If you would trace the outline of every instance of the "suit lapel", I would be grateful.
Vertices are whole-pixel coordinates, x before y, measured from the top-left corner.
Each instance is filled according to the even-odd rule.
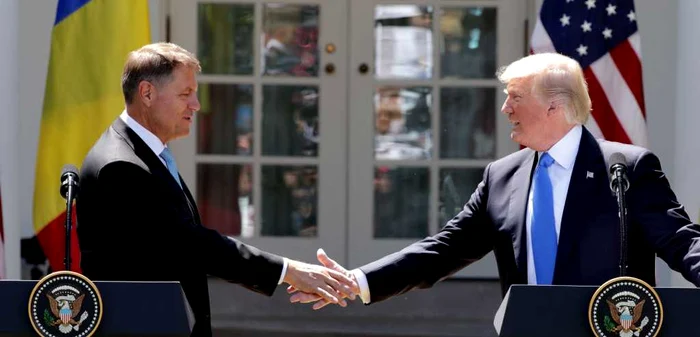
[[[553,283],[556,284],[561,283],[566,275],[572,275],[573,270],[568,272],[567,268],[579,249],[579,242],[580,234],[592,213],[591,202],[595,202],[595,198],[600,195],[599,188],[603,185],[607,186],[608,177],[601,151],[596,140],[584,126],[578,151],[572,173],[562,216]]]
[[[537,155],[535,151],[531,151],[531,153],[526,155],[526,159],[514,174],[510,182],[510,197],[507,223],[513,226],[513,245],[515,258],[519,273],[525,283],[527,282],[527,237],[525,228],[526,220],[526,209],[531,179]]]
[[[119,118],[117,118],[112,125],[113,129],[122,136],[134,151],[134,152],[149,168],[152,174],[162,179],[171,191],[172,195],[178,196],[189,208],[194,218],[199,223],[199,217],[195,207],[193,205],[193,201],[189,191],[180,177],[183,188],[179,186],[158,156],[152,151],[144,141]]]

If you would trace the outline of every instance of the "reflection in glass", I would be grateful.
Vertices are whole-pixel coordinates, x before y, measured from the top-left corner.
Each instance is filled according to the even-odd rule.
[[[255,233],[254,216],[255,209],[253,204],[252,183],[252,165],[212,164],[197,164],[197,204],[202,222],[206,227],[217,230],[222,234],[232,236],[252,237]]]
[[[201,108],[196,115],[197,125],[197,153],[204,154],[252,155],[253,127],[253,85],[215,84],[201,83],[198,92]]]
[[[442,88],[440,105],[441,109],[440,154],[441,158],[482,159],[495,159],[496,140],[495,135],[495,116],[497,112],[495,104],[496,89],[492,88]]]
[[[441,76],[449,78],[495,78],[496,66],[497,8],[488,8],[476,7],[474,8],[442,8],[440,16],[439,28],[441,33],[440,40]]]
[[[317,87],[278,85],[263,85],[262,110],[262,151],[263,155],[316,157],[318,153],[319,138],[318,101],[319,92]]]
[[[318,35],[319,15],[319,5],[278,4],[267,4],[263,6],[263,34],[261,43],[262,67],[262,74],[267,75],[308,76],[317,76],[319,64]]]
[[[317,179],[317,168],[312,166],[263,166],[262,171],[262,226],[261,230],[263,236],[294,236],[313,237],[317,236],[317,202],[318,198]]]
[[[389,87],[383,87],[378,89],[374,99],[375,103],[375,159],[380,160],[412,160],[431,159],[432,153],[431,108],[432,98],[431,89],[422,87],[409,88]]]
[[[399,168],[377,167],[375,171],[374,186],[374,238],[424,238],[428,233],[429,191],[429,168]]]
[[[438,230],[444,226],[449,220],[462,211],[463,207],[468,201],[478,184],[482,179],[484,169],[480,168],[470,168],[460,169],[450,168],[440,170],[439,193],[438,226]]]
[[[204,74],[222,74],[249,75],[253,74],[254,60],[253,45],[254,15],[254,4],[215,4],[203,3],[198,5],[198,56]]]
[[[432,28],[433,10],[431,6],[409,5],[376,5],[375,10],[375,74],[378,79],[392,78],[428,79],[432,77],[433,61]]]

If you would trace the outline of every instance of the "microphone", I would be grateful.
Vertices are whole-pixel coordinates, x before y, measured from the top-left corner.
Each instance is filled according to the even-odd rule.
[[[61,196],[68,201],[74,199],[76,194],[79,183],[79,179],[78,170],[75,166],[70,164],[67,164],[63,166],[60,179],[61,182],[60,191]]]
[[[616,193],[616,189],[622,187],[626,193],[629,188],[629,182],[626,175],[627,171],[626,159],[624,155],[618,152],[611,154],[609,161],[610,163],[610,173],[612,176],[610,184],[610,187],[613,193]]]
[[[66,205],[65,236],[66,234],[65,243],[65,259],[64,257],[65,270],[71,270],[71,238],[72,214],[72,207],[73,199],[75,199],[79,186],[79,180],[78,169],[73,165],[67,164],[63,166],[60,179],[61,184],[60,187],[60,193],[63,198],[66,199]]]
[[[609,159],[610,166],[609,171],[611,175],[610,187],[617,200],[620,231],[620,260],[619,264],[620,272],[620,276],[626,276],[627,270],[627,238],[628,234],[627,229],[627,211],[625,194],[630,185],[627,175],[627,170],[626,159],[624,155],[618,152],[614,152]]]

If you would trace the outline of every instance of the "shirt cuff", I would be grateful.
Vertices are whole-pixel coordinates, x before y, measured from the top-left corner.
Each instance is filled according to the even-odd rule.
[[[281,273],[280,278],[278,282],[278,285],[282,284],[285,276],[286,276],[286,273],[288,265],[288,260],[285,256],[283,259],[283,268]]]
[[[355,277],[358,284],[360,288],[360,298],[364,304],[369,304],[371,299],[370,294],[368,283],[366,276],[360,269],[355,269],[351,271],[351,272]]]

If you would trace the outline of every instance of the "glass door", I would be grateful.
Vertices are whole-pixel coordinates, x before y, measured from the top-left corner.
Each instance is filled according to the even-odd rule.
[[[524,50],[526,0],[462,1],[407,1],[353,0],[350,10],[349,127],[349,266],[355,267],[400,249],[413,242],[436,232],[463,207],[481,179],[484,167],[491,161],[517,150],[518,146],[509,139],[509,124],[499,109],[505,97],[495,75],[498,67],[523,56]],[[477,277],[497,277],[495,261],[492,254],[465,270],[458,275]]]
[[[314,0],[292,1],[207,1],[177,0],[170,3],[172,41],[196,53],[202,65],[198,91],[202,108],[197,115],[191,136],[174,144],[174,151],[184,179],[193,190],[204,224],[262,249],[290,257],[314,262],[316,249],[322,247],[340,262],[346,262],[346,195],[347,157],[344,151],[347,143],[347,94],[346,3]]]

